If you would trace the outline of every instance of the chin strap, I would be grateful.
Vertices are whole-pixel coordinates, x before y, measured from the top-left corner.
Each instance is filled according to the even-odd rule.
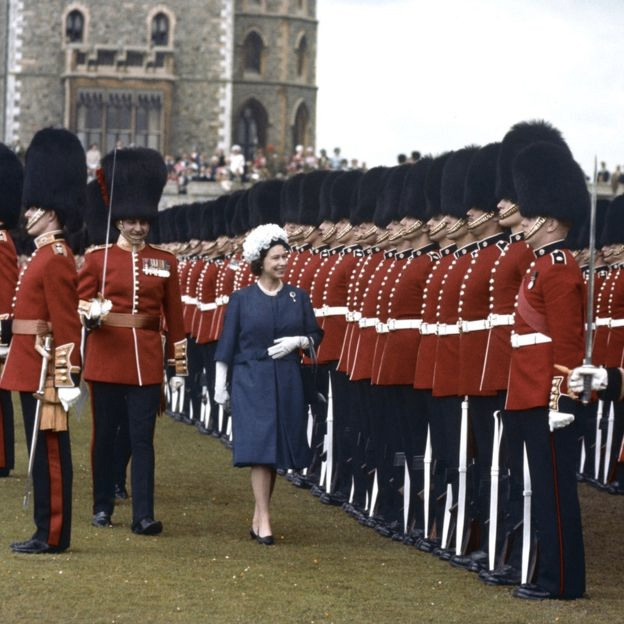
[[[527,241],[539,231],[546,221],[546,217],[538,217],[529,231],[525,233],[525,241]]]

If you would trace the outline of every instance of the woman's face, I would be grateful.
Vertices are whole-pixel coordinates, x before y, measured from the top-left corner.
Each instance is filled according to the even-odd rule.
[[[262,264],[262,276],[277,280],[281,280],[285,272],[289,254],[289,250],[282,245],[278,244],[270,248],[265,257]]]

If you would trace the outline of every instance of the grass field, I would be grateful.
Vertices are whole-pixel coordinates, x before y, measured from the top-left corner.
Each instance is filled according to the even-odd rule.
[[[0,481],[0,623],[83,623],[87,624],[176,623],[450,623],[615,623],[624,621],[624,547],[621,539],[624,499],[597,492],[587,486],[580,486],[585,532],[588,586],[587,598],[571,602],[527,602],[512,598],[509,589],[486,587],[471,574],[360,526],[340,509],[320,504],[308,491],[295,488],[279,477],[274,497],[273,526],[278,545],[264,548],[248,538],[252,507],[248,470],[231,468],[230,452],[217,440],[199,435],[194,428],[160,417],[157,426],[156,517],[164,522],[164,532],[158,537],[135,536],[130,530],[130,506],[118,506],[110,529],[96,529],[90,526],[91,508],[89,453],[90,417],[72,423],[74,470],[74,504],[72,548],[64,554],[32,556],[11,554],[9,542],[30,537],[33,531],[32,511],[22,509],[26,469],[26,451],[21,420],[17,418],[17,467],[12,477]]]

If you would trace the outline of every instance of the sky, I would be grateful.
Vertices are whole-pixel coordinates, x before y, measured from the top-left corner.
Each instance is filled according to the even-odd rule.
[[[364,160],[368,166],[396,164],[396,155],[414,150],[433,155],[470,144],[484,145],[501,139],[514,122],[543,118],[559,128],[587,175],[593,175],[594,158],[606,162],[609,170],[624,164],[624,40],[621,23],[623,0],[317,0],[318,37],[316,146],[330,152],[339,145],[344,157]]]

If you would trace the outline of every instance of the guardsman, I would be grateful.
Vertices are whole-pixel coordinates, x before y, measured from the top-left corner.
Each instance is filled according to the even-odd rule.
[[[425,282],[422,299],[420,335],[413,385],[420,397],[419,401],[425,410],[430,442],[427,463],[422,465],[431,475],[431,484],[429,495],[424,491],[424,509],[429,512],[424,516],[424,537],[415,544],[423,552],[431,552],[440,546],[443,528],[442,510],[444,505],[446,490],[446,440],[443,421],[436,409],[432,393],[437,337],[436,332],[437,328],[436,313],[439,291],[449,268],[454,259],[455,243],[446,237],[447,225],[446,217],[442,214],[441,195],[441,185],[443,169],[451,153],[445,153],[433,159],[425,180],[425,197],[429,218],[426,224],[429,238],[439,247],[438,258],[433,264]]]
[[[10,339],[11,306],[18,278],[18,266],[16,249],[9,231],[17,226],[20,212],[23,180],[23,166],[17,157],[8,147],[0,143],[0,190],[2,197],[0,204],[0,362],[3,362],[6,356]],[[0,477],[6,477],[14,467],[14,419],[10,391],[0,389]]]
[[[606,350],[603,361],[593,360],[597,364],[602,364],[608,367],[622,367],[624,363],[624,232],[623,227],[624,197],[619,196],[613,199],[609,207],[602,235],[602,255],[610,268],[606,296],[606,312],[601,318],[608,318],[608,333]],[[610,494],[624,494],[624,465],[618,462],[621,452],[624,423],[624,407],[622,402],[605,402],[602,412],[602,442],[604,446],[600,483]]]
[[[62,228],[77,229],[85,199],[86,165],[84,150],[76,136],[67,130],[48,128],[36,133],[27,151],[22,202],[25,208],[26,232],[35,239],[35,250],[20,274],[12,306],[12,339],[0,383],[1,389],[19,391],[28,445],[34,455],[32,472],[36,531],[31,539],[10,545],[14,552],[31,554],[63,552],[70,544],[72,501],[72,465],[67,415],[67,407],[79,399],[79,389],[81,328],[77,313],[76,269],[73,255],[63,238]],[[39,429],[34,437],[35,422]],[[37,442],[32,450],[33,436]]]
[[[325,180],[322,187],[331,186],[325,193],[329,193],[330,216],[321,226],[324,241],[330,245],[325,261],[315,276],[310,292],[315,314],[324,332],[324,338],[316,352],[320,370],[328,369],[332,392],[327,397],[333,420],[333,442],[332,446],[330,484],[320,496],[321,502],[332,504],[342,503],[347,505],[352,484],[352,440],[349,422],[349,381],[346,373],[336,369],[347,327],[347,298],[352,272],[362,254],[360,245],[355,242],[355,230],[350,220],[351,212],[356,206],[358,184],[363,175],[362,171],[339,172],[337,176]]]
[[[496,391],[481,389],[483,366],[487,348],[489,323],[488,319],[489,309],[488,300],[491,269],[505,247],[507,238],[497,220],[495,188],[499,143],[493,143],[480,148],[471,160],[467,173],[464,200],[467,211],[467,224],[469,230],[477,241],[478,249],[473,254],[462,281],[458,306],[458,325],[460,330],[459,353],[459,384],[458,395],[466,397],[468,404],[468,431],[473,435],[475,463],[471,469],[476,472],[472,494],[469,530],[475,529],[476,534],[471,536],[465,552],[454,556],[450,563],[476,571],[486,566],[488,546],[488,520],[490,513],[490,499],[492,452],[495,413],[501,406],[497,402]]]
[[[362,251],[349,279],[346,319],[348,323],[337,367],[339,371],[345,372],[349,377],[349,430],[351,434],[353,454],[353,485],[350,512],[361,521],[367,521],[363,513],[366,506],[366,499],[374,472],[370,450],[369,412],[371,408],[369,400],[370,380],[365,378],[354,380],[351,375],[355,361],[355,355],[360,329],[359,324],[362,314],[360,309],[362,297],[377,266],[383,259],[383,253],[376,244],[378,231],[373,221],[375,212],[378,194],[380,194],[386,172],[385,167],[376,167],[367,171],[360,180],[357,189],[357,202],[355,208],[351,213],[351,222],[356,228],[355,241],[362,247]]]
[[[519,152],[534,141],[547,141],[568,148],[559,131],[543,120],[516,123],[506,134],[502,141],[497,163],[496,192],[499,224],[510,231],[509,243],[492,266],[489,285],[488,344],[482,375],[481,390],[496,391],[501,409],[505,405],[512,349],[511,334],[518,291],[526,270],[534,258],[534,254],[524,240],[516,190],[513,183],[512,163]],[[501,585],[516,585],[520,580],[523,495],[523,451],[521,437],[514,429],[515,419],[509,419],[504,409],[501,413],[503,424],[499,466],[501,498],[499,497],[501,528],[499,539],[502,543],[501,553],[495,562],[495,570],[482,570],[479,574],[480,579],[488,584]]]
[[[112,194],[111,218],[120,233],[118,243],[88,252],[79,276],[80,311],[90,331],[85,345],[85,379],[90,382],[93,414],[92,465],[94,499],[92,524],[97,527],[110,527],[114,505],[113,442],[121,414],[127,414],[131,443],[132,532],[152,536],[162,531],[162,523],[154,519],[154,458],[153,435],[160,401],[164,364],[163,359],[162,326],[166,322],[167,362],[179,376],[187,372],[186,339],[184,329],[176,259],[172,253],[145,243],[152,222],[157,218],[158,204],[166,179],[166,168],[161,155],[149,148],[130,148],[111,152],[103,159],[100,177],[104,205],[108,206]]]
[[[566,375],[561,371],[580,365],[584,352],[584,287],[581,273],[571,253],[563,245],[572,224],[582,222],[589,208],[589,197],[583,172],[564,147],[544,142],[536,142],[523,149],[515,158],[512,168],[525,237],[535,256],[521,283],[516,306],[512,336],[512,351],[506,407],[510,419],[515,421],[526,451],[531,484],[531,519],[537,540],[536,567],[532,578],[514,589],[513,596],[528,599],[573,599],[581,597],[585,590],[584,548],[576,480],[577,432],[574,422],[574,402],[567,389]]]
[[[477,151],[477,147],[467,147],[451,153],[444,167],[441,186],[441,208],[447,223],[446,236],[455,243],[456,249],[438,293],[436,312],[436,331],[437,339],[432,391],[434,410],[443,421],[446,452],[446,479],[447,493],[453,496],[446,499],[447,519],[450,519],[450,509],[457,503],[456,525],[459,533],[462,527],[462,514],[466,510],[460,499],[466,490],[467,480],[462,484],[460,470],[467,467],[466,447],[462,445],[461,426],[466,414],[462,412],[462,398],[459,394],[457,370],[459,355],[459,303],[463,278],[478,247],[467,223],[464,195],[466,175],[471,161]],[[449,560],[453,554],[461,554],[465,544],[457,544],[457,539],[452,543],[452,523],[447,523],[448,528],[439,556]]]
[[[391,243],[396,244],[396,273],[378,293],[379,320],[377,341],[371,383],[387,389],[388,401],[392,400],[395,410],[393,445],[386,461],[392,462],[395,468],[391,487],[396,490],[403,489],[402,500],[403,514],[401,530],[391,534],[394,539],[401,537],[404,542],[412,544],[423,535],[423,506],[419,495],[423,487],[423,464],[427,430],[426,409],[422,402],[423,395],[412,387],[420,338],[421,311],[425,284],[433,263],[437,260],[436,246],[430,241],[426,224],[428,217],[425,195],[425,180],[432,162],[432,158],[424,158],[414,165],[407,165],[399,202],[399,221],[393,221],[389,226]],[[388,527],[378,527],[377,531],[384,535],[390,534]]]

